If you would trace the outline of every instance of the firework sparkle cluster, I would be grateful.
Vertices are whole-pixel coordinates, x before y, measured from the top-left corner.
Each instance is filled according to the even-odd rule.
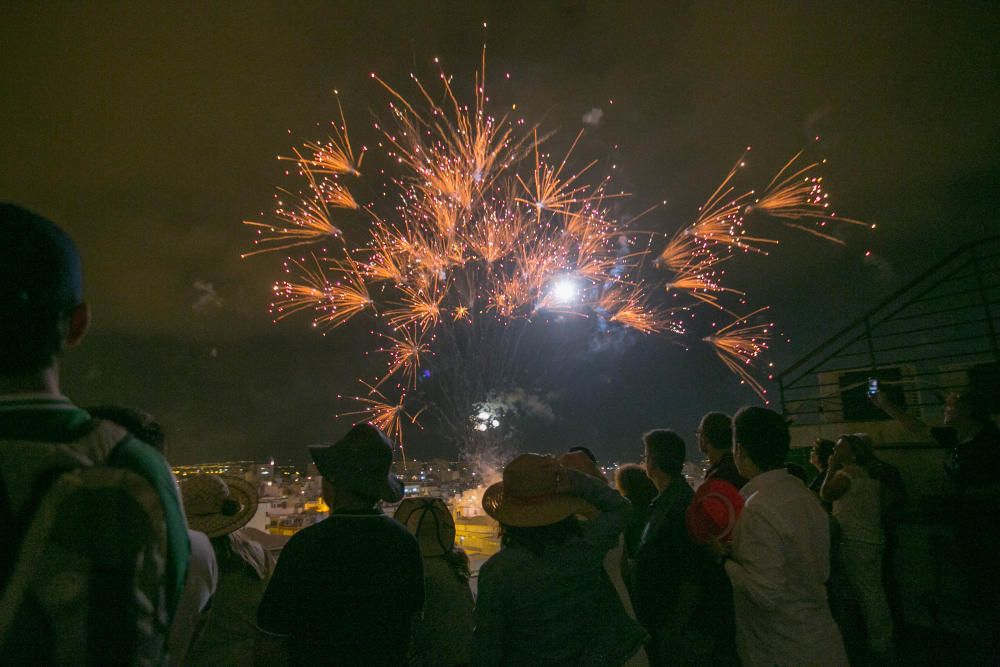
[[[409,99],[372,73],[387,95],[387,122],[374,121],[370,138],[385,166],[367,174],[366,148],[354,149],[342,111],[326,140],[307,142],[292,151],[290,175],[300,179],[299,190],[278,190],[271,218],[244,222],[255,230],[254,247],[243,256],[272,252],[285,253],[285,278],[274,284],[271,312],[276,321],[305,311],[315,327],[329,333],[356,317],[370,317],[374,353],[386,356],[385,373],[362,383],[358,411],[343,414],[363,415],[402,444],[404,424],[414,423],[423,407],[410,408],[407,397],[443,335],[489,320],[492,326],[521,322],[543,323],[556,314],[596,319],[603,329],[626,328],[642,334],[689,338],[684,316],[698,308],[717,309],[729,322],[698,341],[711,345],[725,365],[766,401],[766,389],[754,375],[754,362],[766,350],[774,325],[762,321],[767,307],[742,315],[732,309],[747,303],[743,291],[726,283],[726,263],[744,252],[767,253],[776,243],[766,226],[778,223],[839,242],[828,230],[835,223],[865,224],[836,216],[823,189],[819,162],[797,167],[795,156],[761,193],[737,191],[732,181],[745,162],[741,159],[696,214],[694,221],[670,236],[640,232],[611,214],[611,202],[628,195],[614,189],[609,177],[596,176],[596,163],[575,159],[580,134],[563,154],[549,154],[550,136],[519,119],[491,114],[485,88],[485,52],[469,103],[463,103],[442,71],[433,89],[411,74],[415,94]]]

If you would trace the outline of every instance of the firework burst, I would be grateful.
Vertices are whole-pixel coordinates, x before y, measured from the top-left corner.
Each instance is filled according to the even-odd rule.
[[[654,249],[651,234],[645,250],[636,251],[638,234],[612,216],[610,186],[608,178],[594,178],[596,162],[574,159],[582,134],[576,135],[560,158],[546,150],[552,136],[508,117],[488,113],[484,51],[480,72],[474,77],[471,104],[461,104],[449,76],[439,73],[437,95],[416,76],[410,76],[417,92],[412,101],[375,74],[371,76],[387,93],[386,119],[373,122],[373,153],[354,151],[342,109],[326,140],[302,143],[287,160],[295,166],[287,173],[304,181],[301,191],[278,190],[273,222],[245,221],[258,232],[250,255],[313,246],[313,254],[285,261],[288,278],[275,284],[272,311],[277,321],[297,313],[311,312],[316,328],[333,329],[366,312],[371,315],[371,332],[389,361],[366,395],[351,397],[366,407],[343,415],[363,415],[402,444],[404,423],[414,423],[419,413],[405,412],[403,403],[414,401],[422,378],[445,368],[457,373],[488,367],[494,377],[490,382],[466,383],[482,396],[455,391],[454,402],[473,401],[510,386],[524,328],[563,318],[544,315],[572,314],[598,322],[601,330],[617,327],[647,334],[688,336],[688,328],[680,319],[702,303],[732,313],[723,301],[743,297],[742,291],[724,284],[723,262],[746,252],[759,252],[778,241],[747,231],[747,220],[760,214],[796,228],[809,218],[822,225],[834,219],[813,164],[797,170],[790,160],[759,197],[734,185],[745,162],[742,157],[698,210],[697,218]],[[766,348],[767,326],[747,324],[761,309],[703,338],[734,373],[763,397],[765,391],[750,373],[751,362]],[[460,362],[439,358],[445,344],[464,355]],[[361,182],[379,200],[360,200],[355,192]],[[460,407],[453,422],[467,425],[467,411]],[[400,394],[395,402],[383,393],[391,386]]]

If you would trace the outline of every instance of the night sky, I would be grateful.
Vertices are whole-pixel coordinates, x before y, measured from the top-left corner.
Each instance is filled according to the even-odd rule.
[[[267,311],[271,283],[280,276],[280,256],[240,259],[252,236],[240,222],[268,209],[284,168],[274,157],[323,134],[317,127],[335,118],[338,88],[357,142],[387,98],[369,79],[369,71],[403,87],[411,70],[430,78],[435,55],[466,91],[486,40],[492,98],[557,132],[552,146],[565,149],[594,107],[604,112],[577,150],[633,195],[615,210],[626,219],[662,199],[668,203],[640,222],[644,229],[672,231],[686,222],[748,144],[750,165],[765,182],[784,160],[819,136],[818,156],[829,158],[825,181],[840,213],[878,224],[877,232],[848,229],[840,246],[801,234],[778,232],[782,244],[769,258],[743,257],[732,265],[732,283],[747,288],[753,305],[773,304],[773,318],[792,341],[772,346],[776,366],[787,365],[962,242],[996,232],[1000,187],[1000,12],[990,3],[739,3],[565,2],[406,2],[216,3],[214,7],[131,3],[9,3],[0,22],[0,199],[26,205],[65,227],[81,245],[94,324],[88,340],[65,359],[63,391],[83,405],[114,401],[146,408],[164,422],[174,463],[267,456],[303,461],[305,444],[335,439],[348,425],[334,420],[337,393],[353,391],[369,343],[358,326],[321,338],[302,317],[273,325]],[[595,359],[591,354],[565,377],[550,401],[556,418],[533,431],[521,448],[552,452],[585,443],[602,458],[637,458],[639,433],[653,427],[676,427],[690,442],[700,413],[757,402],[704,348],[685,350],[664,340],[635,338]],[[410,455],[455,455],[432,429],[411,433]]]

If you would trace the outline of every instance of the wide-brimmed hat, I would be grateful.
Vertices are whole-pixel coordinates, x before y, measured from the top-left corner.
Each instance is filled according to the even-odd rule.
[[[524,454],[511,461],[503,471],[503,480],[492,485],[484,492],[482,503],[485,512],[502,524],[519,527],[537,527],[555,523],[571,515],[593,513],[597,508],[575,495],[555,493],[556,483],[560,475],[565,474],[565,470],[554,457],[535,454]]]
[[[699,487],[686,511],[686,523],[688,531],[694,541],[703,544],[707,544],[714,540],[726,541],[732,539],[732,531],[744,505],[744,498],[733,484],[724,480],[712,479],[706,481]]]
[[[226,535],[242,527],[250,521],[257,509],[257,493],[253,486],[242,479],[234,477],[202,474],[188,477],[181,480],[180,485],[184,508],[188,524],[191,529],[205,534],[210,538]]]
[[[417,538],[422,556],[426,557],[441,556],[451,551],[454,546],[456,529],[453,517],[442,499],[410,497],[403,500],[396,510],[394,518],[401,523]]]
[[[381,430],[368,423],[360,423],[353,426],[342,438],[332,445],[311,445],[308,449],[321,475],[331,482],[366,498],[397,502],[404,496],[401,482],[390,471],[393,459],[391,442]]]

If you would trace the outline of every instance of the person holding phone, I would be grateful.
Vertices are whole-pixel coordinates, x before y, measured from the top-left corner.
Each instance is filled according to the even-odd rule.
[[[882,577],[882,566],[885,541],[881,512],[882,485],[880,479],[880,463],[874,455],[872,443],[866,434],[844,434],[837,440],[820,493],[821,499],[832,504],[832,513],[840,529],[839,543],[833,546],[837,549],[849,585],[861,609],[867,630],[869,650],[873,659],[885,659],[892,651],[893,624]]]

